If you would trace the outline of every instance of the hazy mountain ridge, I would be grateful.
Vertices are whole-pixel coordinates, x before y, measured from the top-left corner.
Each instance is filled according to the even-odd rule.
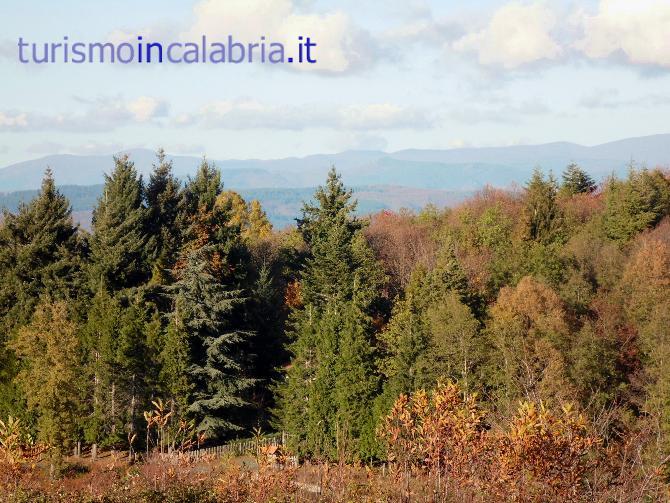
[[[392,186],[361,186],[353,189],[358,202],[358,213],[363,215],[387,209],[396,210],[403,208],[417,210],[431,203],[440,207],[456,204],[472,194],[467,191],[445,191]],[[303,202],[312,199],[315,187],[306,188],[279,188],[243,189],[237,190],[245,200],[259,199],[274,226],[281,228],[295,223],[295,218],[299,215]],[[88,230],[90,226],[92,211],[102,193],[103,184],[87,186],[67,185],[58,187],[60,191],[69,199],[75,220]],[[39,191],[35,189],[0,194],[0,207],[15,212],[21,203],[26,203],[36,196]]]
[[[350,185],[394,185],[445,190],[472,190],[487,184],[502,186],[513,182],[522,183],[536,166],[559,173],[569,162],[576,162],[600,179],[612,173],[623,174],[631,160],[646,166],[670,166],[670,133],[622,140],[590,147],[564,142],[537,145],[439,150],[406,150],[390,153],[378,151],[355,151],[271,160],[250,159],[244,160],[212,160],[220,168],[226,185],[233,189],[313,187],[322,182],[328,169],[334,164],[342,173],[345,182]],[[21,162],[0,169],[0,191],[5,192],[38,188],[45,168],[51,167],[59,185],[93,185],[103,183],[105,172],[109,172],[113,166],[112,155],[81,155],[59,154]],[[168,155],[173,161],[175,174],[182,179],[194,173],[202,159],[195,156]],[[136,149],[127,151],[142,175],[149,175],[156,153],[147,149]]]

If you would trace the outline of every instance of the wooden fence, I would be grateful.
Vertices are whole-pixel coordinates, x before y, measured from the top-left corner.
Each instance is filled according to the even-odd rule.
[[[281,446],[285,445],[285,433],[250,439],[237,440],[232,442],[216,446],[210,446],[191,450],[185,454],[195,460],[208,457],[213,457],[217,458],[226,457],[235,457],[249,454],[255,456],[260,448],[268,446]]]

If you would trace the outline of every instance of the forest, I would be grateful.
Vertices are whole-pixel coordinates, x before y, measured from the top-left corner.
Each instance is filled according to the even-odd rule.
[[[291,227],[274,230],[259,202],[225,189],[219,170],[204,158],[195,176],[179,181],[165,153],[159,150],[150,179],[142,180],[128,156],[116,157],[94,211],[90,234],[73,223],[71,207],[47,169],[38,195],[12,212],[5,210],[0,225],[0,499],[11,501],[251,501],[666,501],[670,496],[670,172],[631,166],[627,178],[611,177],[598,184],[578,165],[569,165],[557,178],[538,169],[522,188],[485,188],[458,206],[357,216],[356,202],[334,167]],[[241,466],[233,458],[195,458],[188,454],[237,441],[256,438],[253,468]],[[280,436],[281,446],[263,441]]]

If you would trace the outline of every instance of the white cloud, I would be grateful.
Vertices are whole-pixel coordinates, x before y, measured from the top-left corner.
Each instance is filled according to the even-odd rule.
[[[28,114],[20,112],[0,112],[0,130],[11,130],[15,129],[17,130],[24,129],[28,127]]]
[[[362,67],[371,61],[374,44],[370,36],[353,22],[349,15],[341,11],[335,11],[322,14],[301,13],[292,0],[202,0],[194,6],[195,21],[192,26],[180,35],[184,41],[199,40],[202,35],[222,38],[231,35],[242,43],[259,42],[261,36],[265,36],[267,42],[283,42],[289,55],[297,51],[298,36],[310,37],[318,46],[312,51],[318,62],[313,65],[301,64],[289,66],[299,70],[314,70],[329,73],[344,73]]]
[[[497,103],[495,100],[489,104],[480,103],[469,105],[454,105],[448,112],[447,118],[450,120],[468,124],[481,123],[519,123],[530,117],[534,117],[551,114],[552,110],[548,106],[541,102],[537,101],[526,101],[515,103],[510,101]]]
[[[168,106],[166,102],[156,98],[143,96],[127,103],[126,106],[127,110],[131,113],[137,122],[146,122],[157,117],[162,117],[167,115]]]
[[[74,132],[85,132],[108,131],[116,128],[139,123],[147,123],[166,116],[169,108],[167,103],[163,100],[151,97],[140,97],[129,101],[118,98],[100,98],[94,101],[75,99],[85,105],[85,110],[79,113],[69,112],[49,115],[34,113],[14,111],[0,111],[0,131],[27,131],[54,130]]]
[[[84,155],[91,155],[102,154],[117,153],[125,149],[126,150],[143,147],[139,144],[133,145],[125,145],[118,143],[101,143],[93,141],[65,148],[65,150],[73,154]]]
[[[451,47],[457,52],[466,53],[476,53],[479,63],[486,66],[501,67],[507,69],[513,69],[542,60],[555,60],[563,53],[562,48],[552,37],[552,31],[556,26],[557,21],[556,16],[549,8],[540,3],[527,4],[512,2],[502,7],[494,13],[487,26],[481,30],[469,33],[452,43]]]
[[[292,105],[271,105],[252,100],[239,100],[235,101],[220,101],[209,104],[196,113],[179,116],[176,120],[177,124],[186,125],[199,124],[207,127],[239,130],[248,129],[272,129],[299,130],[311,128],[326,128],[352,130],[417,129],[423,129],[433,125],[433,115],[426,110],[384,103],[378,104],[352,105],[340,107],[316,104]]]
[[[666,0],[601,0],[597,12],[591,16],[583,11],[576,16],[584,31],[584,37],[575,43],[575,47],[591,59],[606,58],[617,54],[623,55],[628,62],[635,64],[656,66],[670,68],[670,36],[668,30],[670,26],[670,2]]]

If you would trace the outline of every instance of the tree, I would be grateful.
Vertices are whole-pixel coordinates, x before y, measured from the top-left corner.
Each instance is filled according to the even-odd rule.
[[[104,289],[99,289],[89,304],[85,325],[82,328],[82,340],[85,357],[85,369],[86,381],[85,393],[88,412],[84,428],[86,440],[92,444],[105,445],[114,445],[123,440],[122,431],[123,426],[116,371],[117,335],[121,327],[122,308],[119,300]]]
[[[468,391],[478,387],[479,381],[475,378],[482,356],[482,351],[478,328],[479,324],[469,304],[478,307],[478,301],[470,292],[468,281],[455,255],[453,242],[447,242],[438,257],[435,266],[429,271],[422,267],[417,267],[404,294],[404,298],[396,301],[390,321],[379,337],[383,344],[384,352],[381,362],[382,371],[387,378],[383,394],[378,402],[381,413],[385,413],[399,394],[435,386],[439,378],[448,378],[459,381]]]
[[[570,163],[562,174],[563,182],[561,188],[561,192],[567,195],[572,196],[578,194],[585,194],[595,192],[597,185],[587,172],[582,169],[575,163]]]
[[[242,428],[236,422],[237,409],[247,404],[243,393],[254,383],[253,379],[246,377],[242,363],[244,359],[239,350],[243,343],[251,334],[240,326],[241,317],[239,312],[245,301],[241,291],[231,289],[218,281],[212,273],[206,248],[194,252],[190,255],[178,281],[171,287],[174,305],[168,341],[176,346],[166,350],[165,361],[169,363],[166,372],[171,389],[179,403],[189,403],[186,413],[196,419],[198,430],[214,436],[223,436]],[[177,395],[187,393],[187,397]]]
[[[102,195],[93,213],[93,234],[90,241],[91,251],[90,279],[94,291],[101,287],[113,291],[137,286],[145,281],[149,275],[147,243],[148,238],[144,230],[145,226],[146,211],[143,205],[143,192],[142,179],[138,177],[133,163],[125,156],[115,158],[115,167],[110,176],[105,174],[105,184]]]
[[[172,173],[172,160],[168,161],[164,152],[161,148],[157,154],[158,164],[155,164],[146,189],[147,217],[147,232],[151,239],[151,254],[153,265],[152,277],[155,282],[165,283],[176,260],[180,242],[180,230],[177,222],[179,203],[181,199],[180,184]]]
[[[25,393],[29,408],[37,414],[37,426],[40,439],[49,444],[59,457],[72,445],[77,433],[78,416],[80,411],[79,396],[81,351],[77,326],[72,320],[68,305],[62,301],[43,303],[38,306],[30,323],[20,329],[16,339],[11,345],[23,365],[16,379]]]
[[[563,401],[570,397],[572,392],[567,374],[566,362],[563,355],[567,353],[570,332],[563,306],[558,296],[547,286],[530,277],[524,277],[515,288],[507,286],[501,290],[496,303],[491,307],[487,331],[492,347],[490,362],[494,379],[498,381],[499,404],[504,407],[512,405],[520,398],[530,401],[547,400]]]
[[[659,223],[663,217],[670,214],[670,182],[660,170],[649,171],[645,169],[639,171],[631,168],[627,180],[623,181],[612,177],[606,185],[604,190],[605,206],[602,223],[605,236],[611,239],[622,243],[628,241],[636,234]]]
[[[243,232],[243,237],[247,239],[256,240],[267,238],[272,233],[272,225],[269,220],[259,201],[255,199],[250,202],[249,208],[248,227]]]
[[[552,175],[546,180],[541,171],[536,169],[526,187],[525,194],[525,219],[527,227],[527,236],[531,240],[546,244],[551,242],[559,237],[562,225],[560,209],[556,202],[557,190],[557,185]]]
[[[194,178],[189,177],[183,190],[179,216],[182,228],[186,229],[190,225],[190,221],[193,217],[201,208],[205,211],[211,211],[215,204],[217,197],[222,193],[222,185],[220,172],[204,158],[203,159]]]
[[[47,292],[52,299],[65,299],[79,296],[83,288],[82,268],[86,250],[85,244],[78,234],[78,228],[74,225],[69,201],[57,190],[51,171],[47,169],[39,193],[29,204],[22,204],[15,215],[5,211],[0,229],[0,414],[19,414],[22,408],[21,398],[12,382],[17,370],[12,352],[6,346],[16,335],[18,329],[29,322],[41,296]]]
[[[289,433],[292,445],[301,453],[334,458],[369,456],[375,447],[373,420],[371,407],[374,397],[378,392],[379,382],[374,367],[375,352],[373,315],[380,278],[379,269],[361,232],[362,224],[352,215],[356,203],[351,201],[351,191],[345,189],[338,174],[332,168],[325,186],[318,188],[314,198],[316,204],[305,204],[299,228],[310,250],[300,279],[302,303],[293,310],[291,331],[293,359],[286,378],[279,388],[280,407],[278,411],[282,427]]]

